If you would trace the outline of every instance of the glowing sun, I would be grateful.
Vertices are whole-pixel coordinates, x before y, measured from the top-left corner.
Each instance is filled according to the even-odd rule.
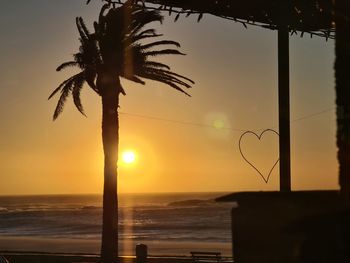
[[[124,153],[123,151],[122,158],[123,162],[129,164],[134,163],[136,159],[136,155],[135,152],[131,151],[125,151]]]

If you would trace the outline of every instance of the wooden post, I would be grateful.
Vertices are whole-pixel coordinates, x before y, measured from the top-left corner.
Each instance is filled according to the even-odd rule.
[[[279,108],[279,143],[280,165],[280,191],[287,192],[291,191],[291,176],[290,153],[290,109],[289,82],[289,32],[287,27],[281,26],[278,30],[278,86]]]
[[[349,90],[350,82],[349,73],[350,49],[350,26],[349,22],[350,16],[350,0],[337,0],[335,6],[336,32],[335,51],[336,57],[334,67],[335,71],[336,95],[336,118],[337,124],[336,141],[338,150],[337,154],[339,167],[339,177],[340,191],[344,199],[348,203],[350,203],[350,104],[349,106],[350,94]]]

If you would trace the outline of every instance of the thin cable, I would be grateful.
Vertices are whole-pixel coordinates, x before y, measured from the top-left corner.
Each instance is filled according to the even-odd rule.
[[[246,129],[237,129],[224,127],[220,128],[216,128],[215,126],[207,124],[182,121],[170,119],[151,116],[146,115],[136,114],[124,112],[119,112],[120,114],[128,116],[140,118],[144,119],[148,119],[152,120],[159,121],[174,123],[184,125],[194,126],[198,127],[211,128],[219,130],[229,130],[235,132],[244,132],[248,130]],[[327,113],[335,109],[332,107],[327,109],[307,115],[291,120],[291,124],[311,118]],[[252,130],[250,131],[257,132],[265,130],[265,128],[261,128],[259,129]],[[274,128],[278,127],[276,125],[272,127]]]
[[[333,107],[317,112],[294,119],[290,121],[290,124],[293,125],[297,122],[305,120],[319,115],[327,113],[335,109],[336,108]],[[255,132],[262,131],[266,129],[264,128],[259,128],[261,129],[252,130]],[[274,129],[278,128],[278,125],[275,125],[270,128]]]
[[[291,123],[297,122],[303,120],[317,116],[331,111],[335,109],[336,108],[333,107],[317,112],[304,116],[297,118],[292,120]]]
[[[224,128],[226,127],[221,128],[217,128],[214,126],[206,124],[198,123],[191,122],[181,121],[170,119],[162,118],[151,116],[136,114],[128,113],[124,112],[120,112],[120,114],[135,117],[145,119],[149,119],[159,121],[169,122],[184,125],[196,126],[199,127],[212,128],[220,130],[229,130],[237,132],[242,132],[247,131],[242,129]]]

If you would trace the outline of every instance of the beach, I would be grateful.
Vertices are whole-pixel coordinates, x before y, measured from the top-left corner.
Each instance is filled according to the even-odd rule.
[[[140,243],[146,244],[150,258],[177,258],[188,259],[191,251],[219,252],[224,256],[231,256],[230,206],[212,202],[216,194],[209,194],[188,194],[121,196],[119,215],[119,255],[128,258],[135,256],[135,246]],[[100,253],[101,227],[101,196],[85,195],[83,196],[37,196],[15,197],[0,197],[0,254],[6,254],[12,258],[11,262],[24,262],[24,257],[30,262],[71,262],[59,260],[69,259],[67,255],[72,259],[72,255],[87,256],[95,258]]]
[[[82,262],[98,262],[99,255],[100,242],[96,240],[81,240],[65,239],[14,237],[0,237],[0,246],[1,248],[0,255],[4,255],[10,262],[15,263],[45,262],[50,263],[55,262],[59,263]],[[180,242],[162,241],[160,242],[155,241],[151,242],[147,242],[149,256],[147,262],[150,263],[160,263],[164,262],[171,263],[184,263],[191,262],[190,251],[212,251],[221,252],[224,257],[230,257],[231,253],[231,244],[227,243],[213,242],[200,243],[198,242]],[[135,242],[122,242],[120,249],[121,262],[131,263],[135,262]]]
[[[29,253],[7,253],[5,255],[6,259],[10,261],[10,263],[76,263],[99,262],[99,257],[95,255],[66,254]],[[147,259],[147,263],[188,263],[192,262],[190,257],[175,257],[162,256],[158,257],[150,257]],[[136,263],[136,257],[119,257],[119,263]]]
[[[21,252],[59,253],[78,254],[99,254],[100,245],[100,241],[96,240],[85,240],[42,238],[32,237],[0,237],[0,251]],[[144,243],[148,246],[148,252],[150,256],[189,256],[191,251],[217,251],[222,253],[222,255],[229,256],[231,255],[231,243],[213,242],[196,242],[184,241],[180,242],[168,241],[149,241]],[[135,247],[137,243],[132,241],[126,242],[125,241],[120,244],[120,255],[127,256],[135,256]]]

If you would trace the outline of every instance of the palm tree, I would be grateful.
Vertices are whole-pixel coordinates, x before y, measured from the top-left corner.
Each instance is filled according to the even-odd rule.
[[[77,18],[76,22],[80,37],[80,45],[79,52],[75,54],[73,60],[62,64],[58,67],[57,71],[73,66],[80,68],[80,72],[62,82],[50,95],[49,99],[60,92],[60,96],[53,117],[54,121],[62,111],[68,95],[72,95],[75,106],[84,115],[84,111],[80,98],[80,93],[85,82],[102,98],[102,135],[104,155],[104,180],[103,213],[101,256],[101,261],[107,263],[117,260],[118,256],[118,210],[117,187],[117,170],[119,135],[119,121],[118,117],[119,95],[126,94],[120,82],[120,77],[145,85],[144,78],[164,83],[173,88],[188,95],[183,88],[190,88],[194,81],[171,71],[169,66],[150,59],[162,55],[185,55],[176,49],[170,48],[156,49],[167,45],[181,47],[178,42],[167,40],[160,40],[147,43],[141,43],[142,41],[159,37],[154,29],[144,29],[145,26],[152,22],[162,22],[163,18],[157,10],[146,10],[128,1],[118,8],[113,7],[109,4],[105,4],[101,10],[98,22],[94,22],[94,33],[89,32],[82,18]]]
[[[335,52],[336,58],[334,66],[335,70],[336,92],[337,118],[337,131],[336,138],[338,150],[339,178],[340,189],[343,196],[348,202],[350,199],[350,80],[348,70],[350,59],[350,4],[348,0],[338,0],[335,2],[336,14],[336,39]]]

